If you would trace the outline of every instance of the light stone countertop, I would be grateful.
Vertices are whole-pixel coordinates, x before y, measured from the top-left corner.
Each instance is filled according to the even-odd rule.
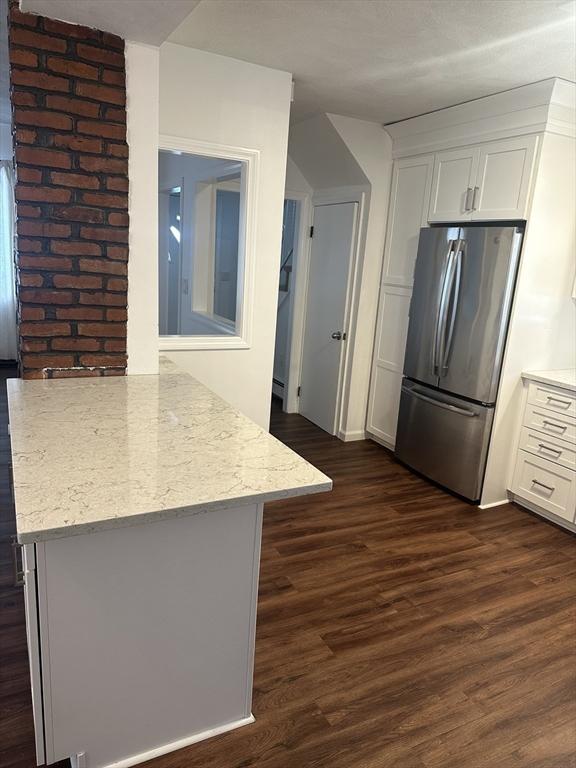
[[[560,387],[576,393],[576,369],[561,369],[563,370],[541,371],[530,371],[522,373],[522,378],[525,379]]]
[[[135,375],[120,377],[35,381],[7,380],[18,542],[27,543],[168,518],[331,490],[332,480],[187,374],[164,362],[159,375]]]

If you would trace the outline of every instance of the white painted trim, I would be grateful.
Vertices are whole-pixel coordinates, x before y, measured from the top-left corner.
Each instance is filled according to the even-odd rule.
[[[484,510],[504,505],[510,503],[509,499],[507,497],[506,499],[500,500],[486,504],[479,504],[478,507],[479,509]]]
[[[572,103],[575,84],[555,77],[549,79],[512,89],[398,122],[384,127],[393,139],[393,157],[397,158],[432,152],[528,134],[555,133],[567,136],[574,136],[575,128]]]
[[[249,716],[215,728],[206,730],[148,751],[146,751],[119,761],[103,766],[103,768],[129,768],[147,761],[186,747],[199,742],[244,726],[255,722],[255,718],[251,713]],[[72,762],[72,768],[74,768],[74,762]]]
[[[349,442],[363,440],[367,439],[367,434],[365,430],[355,430],[347,431],[340,429],[338,432],[337,437],[344,442]]]
[[[243,264],[243,270],[239,277],[242,287],[242,297],[237,320],[238,333],[233,336],[169,336],[159,337],[159,351],[213,349],[249,349],[252,344],[255,268],[254,263],[256,247],[257,204],[259,189],[259,175],[260,151],[246,148],[202,141],[170,135],[159,135],[159,150],[174,150],[211,157],[224,158],[245,163],[245,205],[240,225],[240,240],[243,258],[238,262]]]
[[[295,413],[299,412],[298,388],[300,384],[308,278],[311,242],[309,233],[313,218],[312,196],[308,193],[287,191],[285,193],[285,199],[296,200],[300,203],[297,244],[293,264],[293,281],[294,291],[291,320],[289,330],[290,337],[288,355],[288,363],[286,373],[286,379],[284,383],[283,410],[289,413]]]

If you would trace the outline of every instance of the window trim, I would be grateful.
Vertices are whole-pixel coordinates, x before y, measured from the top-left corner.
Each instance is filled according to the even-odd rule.
[[[159,336],[159,351],[237,349],[249,349],[252,345],[253,310],[256,242],[256,220],[259,177],[260,151],[239,147],[195,140],[163,134],[159,138],[159,150],[176,151],[210,157],[233,160],[245,163],[245,199],[244,214],[241,218],[239,246],[239,272],[238,279],[242,286],[242,299],[237,316],[237,331],[236,335],[222,336],[209,335],[187,336],[174,335],[168,336]]]

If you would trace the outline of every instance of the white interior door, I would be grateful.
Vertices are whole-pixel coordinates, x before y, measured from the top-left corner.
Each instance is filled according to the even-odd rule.
[[[346,332],[345,326],[348,289],[356,235],[357,213],[357,203],[349,202],[314,206],[314,230],[310,258],[301,374],[300,413],[329,433],[336,434],[342,364]]]

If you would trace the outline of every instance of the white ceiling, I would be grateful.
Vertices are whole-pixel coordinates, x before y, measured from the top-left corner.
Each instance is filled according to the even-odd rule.
[[[21,0],[22,10],[99,29],[116,34],[126,39],[159,46],[177,26],[194,8],[201,0]]]
[[[550,77],[576,80],[575,47],[576,0],[23,0],[21,8],[104,29],[130,39],[157,45],[165,40],[292,72],[296,83],[293,116],[295,121],[323,111],[383,122],[390,122]]]
[[[293,72],[295,83],[294,118],[300,119],[317,112],[331,112],[371,120],[389,122],[549,77],[576,79],[574,31],[576,3],[565,0],[203,0],[170,37],[169,41]]]

